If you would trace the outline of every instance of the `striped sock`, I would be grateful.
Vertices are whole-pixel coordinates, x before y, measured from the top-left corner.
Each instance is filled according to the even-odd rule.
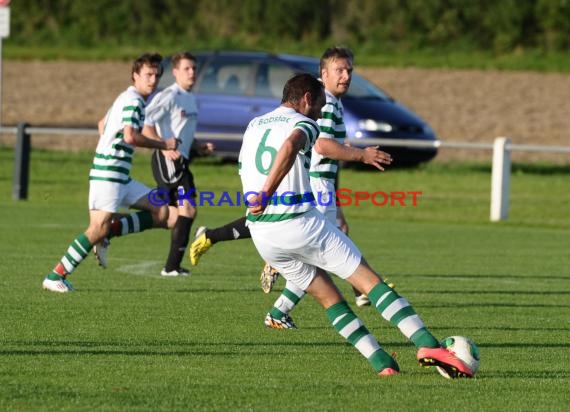
[[[377,373],[388,367],[392,368],[399,371],[399,367],[392,357],[381,348],[378,342],[373,335],[371,335],[365,326],[349,307],[346,301],[342,301],[333,305],[326,310],[326,314],[336,331],[358,350],[368,361]]]
[[[81,234],[71,243],[66,252],[59,262],[48,276],[49,279],[53,280],[57,280],[62,277],[64,277],[72,273],[77,267],[89,254],[93,246],[84,234]]]
[[[147,211],[140,211],[122,217],[118,220],[114,220],[111,225],[111,230],[109,238],[113,237],[122,236],[133,233],[138,233],[153,227],[153,221],[152,214]]]
[[[284,290],[275,302],[270,312],[271,316],[277,319],[280,319],[287,314],[296,306],[306,293],[306,292],[301,289],[297,287],[291,282],[287,281]]]
[[[409,302],[404,298],[400,296],[390,287],[382,282],[372,288],[368,295],[369,299],[384,319],[388,321],[393,325],[399,328],[404,335],[413,342],[416,347],[424,347],[435,348],[440,346],[437,340],[428,330]]]

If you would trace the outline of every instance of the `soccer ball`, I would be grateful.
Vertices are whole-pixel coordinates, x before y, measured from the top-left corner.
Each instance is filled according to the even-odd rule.
[[[473,341],[466,337],[462,336],[450,336],[441,341],[442,346],[450,351],[468,366],[473,372],[474,376],[480,364],[480,356],[478,347]],[[447,379],[451,379],[451,376],[442,368],[438,366],[437,369],[440,374]]]

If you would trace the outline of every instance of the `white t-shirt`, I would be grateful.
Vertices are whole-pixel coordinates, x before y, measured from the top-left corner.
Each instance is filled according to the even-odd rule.
[[[146,113],[145,124],[155,127],[160,137],[166,139],[174,137],[181,140],[177,150],[188,160],[190,156],[190,151],[195,135],[197,124],[197,108],[196,99],[193,93],[182,88],[176,82],[154,95],[146,108]]]

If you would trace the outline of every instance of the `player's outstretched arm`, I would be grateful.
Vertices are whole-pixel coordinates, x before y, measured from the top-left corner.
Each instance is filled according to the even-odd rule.
[[[315,150],[321,155],[331,159],[343,161],[353,161],[371,165],[382,171],[384,171],[383,165],[389,165],[392,161],[391,155],[378,149],[378,146],[370,147],[363,149],[341,144],[330,138],[318,138],[315,145]]]

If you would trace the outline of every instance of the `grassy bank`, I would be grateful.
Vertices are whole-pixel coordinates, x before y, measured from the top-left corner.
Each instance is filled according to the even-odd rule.
[[[430,68],[501,70],[549,72],[559,72],[566,73],[570,72],[570,57],[568,53],[557,52],[545,53],[531,49],[527,50],[518,50],[512,53],[498,54],[491,52],[463,50],[431,49],[394,51],[371,49],[367,47],[360,49],[355,46],[354,50],[359,66],[379,67],[395,67],[402,68],[407,67]],[[4,58],[11,60],[56,60],[99,61],[112,60],[129,61],[144,51],[156,50],[165,55],[173,54],[181,49],[189,49],[194,52],[219,49],[216,45],[196,49],[190,44],[184,44],[164,46],[147,44],[99,48],[50,47],[16,46],[6,42],[4,49]],[[320,56],[323,50],[314,46],[310,47],[303,47],[299,45],[275,49],[258,49],[278,53],[291,53],[312,56]]]

